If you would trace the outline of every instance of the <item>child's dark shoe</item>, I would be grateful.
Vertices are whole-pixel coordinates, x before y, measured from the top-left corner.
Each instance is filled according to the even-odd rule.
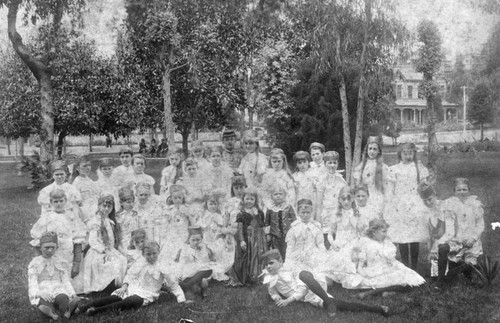
[[[329,298],[327,302],[324,303],[324,306],[327,311],[328,314],[330,318],[332,318],[336,316],[337,309],[335,304],[333,298]]]
[[[86,315],[88,316],[92,316],[96,314],[97,312],[96,308],[95,307],[91,307],[86,310]]]

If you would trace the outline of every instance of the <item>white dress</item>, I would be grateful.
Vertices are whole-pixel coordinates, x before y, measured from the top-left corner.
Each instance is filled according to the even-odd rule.
[[[174,165],[169,165],[163,169],[161,173],[160,188],[160,194],[158,195],[161,195],[165,197],[169,196],[169,190],[171,185],[175,184],[175,177],[177,173],[177,167],[173,166]]]
[[[115,204],[115,210],[119,211],[121,208],[119,196],[119,189],[120,187],[112,174],[110,177],[103,176],[105,175],[100,175],[98,180],[95,183],[97,187],[98,193],[100,195],[110,194],[113,195]]]
[[[54,298],[61,293],[71,297],[75,295],[75,291],[71,284],[70,273],[67,269],[68,265],[66,261],[54,255],[50,258],[45,258],[42,256],[35,257],[28,265],[28,292],[31,305],[38,305],[40,300],[40,293],[49,293]]]
[[[425,279],[421,277],[418,273],[407,267],[396,259],[396,247],[388,238],[381,242],[363,236],[359,241],[358,247],[354,256],[358,260],[357,275],[349,276],[349,279],[342,282],[344,288],[355,289],[373,289],[399,285],[402,286],[418,286],[425,283]]]
[[[248,188],[256,188],[260,187],[263,175],[266,171],[268,167],[269,163],[268,158],[266,155],[256,152],[258,153],[247,153],[242,159],[240,163],[239,169],[241,174],[245,177]]]
[[[305,172],[300,171],[293,173],[293,177],[295,181],[296,195],[296,201],[293,205],[297,205],[295,203],[301,199],[308,199],[315,203],[316,201],[316,183],[310,169]]]
[[[120,253],[113,245],[115,240],[112,227],[114,224],[108,217],[103,221],[109,240],[108,245],[105,245],[101,232],[101,219],[95,217],[89,223],[90,232],[89,235],[89,244],[90,248],[84,260],[83,273],[83,292],[86,293],[101,291],[113,281],[117,287],[121,286],[127,269],[127,258]]]
[[[384,210],[385,200],[389,198],[391,194],[389,189],[391,186],[394,179],[389,167],[385,164],[382,165],[382,177],[383,185],[385,189],[383,193],[376,188],[375,180],[377,161],[374,159],[368,159],[365,166],[364,171],[362,168],[362,162],[358,165],[352,175],[356,185],[361,184],[367,185],[369,192],[369,197],[368,204],[372,206],[381,212]],[[362,172],[362,178],[360,177]]]
[[[112,176],[115,183],[116,183],[118,187],[131,187],[133,184],[134,171],[132,165],[125,167],[124,165],[120,165],[113,170],[113,172]]]
[[[228,199],[231,195],[231,180],[233,176],[233,171],[226,163],[221,163],[221,165],[217,167],[210,165],[208,171],[208,175],[209,181],[211,185],[211,192],[217,192],[222,194],[222,199]]]
[[[116,222],[120,225],[121,231],[121,236],[120,247],[122,251],[128,249],[131,244],[131,233],[141,227],[138,214],[135,210],[128,211],[124,210],[116,213]]]
[[[418,191],[417,171],[414,163],[405,164],[401,162],[389,168],[395,181],[394,194],[385,209],[384,218],[389,225],[388,232],[388,236],[392,242],[397,243],[426,242],[429,241],[428,222],[428,218],[425,214],[427,208],[420,197]],[[418,164],[420,179],[425,179],[429,174],[428,170],[423,165]]]
[[[144,299],[143,306],[150,304],[158,299],[162,285],[165,285],[176,298],[179,303],[184,302],[185,298],[184,294],[178,283],[165,268],[158,263],[152,264],[148,263],[145,258],[141,257],[132,265],[125,276],[124,283],[128,284],[128,288],[123,298],[125,298],[136,295]],[[116,295],[115,291],[112,295]]]
[[[364,236],[369,226],[369,222],[374,219],[380,219],[382,214],[381,215],[381,210],[377,208],[372,205],[367,205],[363,207],[357,206],[359,214],[360,214],[358,227],[361,231],[362,235]]]
[[[34,239],[29,243],[33,246],[39,246],[40,242],[40,239],[45,232],[56,232],[58,239],[58,247],[54,255],[57,256],[66,262],[69,271],[71,270],[73,262],[73,250],[74,244],[83,244],[85,241],[87,233],[87,226],[81,221],[79,217],[74,215],[74,213],[70,211],[66,211],[66,213],[58,213],[51,211],[43,214],[40,218],[33,226],[30,232],[31,236]]]
[[[86,223],[88,223],[89,219],[94,216],[98,208],[98,204],[99,190],[97,183],[88,177],[77,176],[74,180],[72,184],[75,188],[79,190],[81,198],[81,205],[80,209],[83,216],[82,220]]]
[[[137,212],[138,221],[140,229],[144,229],[146,233],[146,237],[149,239],[153,238],[154,232],[153,234],[155,224],[154,221],[159,215],[161,211],[161,207],[157,201],[151,197],[147,200],[145,204],[142,204],[137,201],[134,208]]]
[[[288,267],[298,271],[303,270],[314,271],[316,272],[320,269],[327,269],[325,264],[326,252],[321,226],[318,222],[314,221],[306,223],[299,219],[293,222],[286,236],[287,249],[286,250],[286,263]]]
[[[320,181],[317,186],[317,196],[318,204],[321,203],[322,207],[320,216],[322,220],[322,229],[325,234],[330,232],[332,225],[337,213],[338,207],[338,196],[342,188],[348,184],[346,182],[340,174],[327,174],[326,176],[322,177]],[[320,212],[319,210],[316,212]]]
[[[263,175],[260,189],[260,193],[261,201],[266,208],[270,208],[274,204],[271,197],[274,184],[275,185],[279,185],[283,187],[286,191],[286,205],[295,205],[296,198],[295,189],[295,183],[292,176],[283,169],[276,171],[270,167]]]
[[[56,184],[56,182],[54,182],[47,186],[40,191],[39,195],[37,200],[42,209],[42,214],[52,210],[50,203],[50,194],[55,188],[60,189],[64,191],[67,199],[66,209],[75,211],[75,213],[78,212],[79,205],[82,200],[80,193],[74,186],[66,182],[60,185]]]

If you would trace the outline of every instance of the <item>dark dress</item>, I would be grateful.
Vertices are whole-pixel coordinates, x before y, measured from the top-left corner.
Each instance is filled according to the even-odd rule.
[[[263,265],[260,258],[263,253],[268,250],[264,230],[264,214],[260,209],[256,216],[243,211],[238,214],[236,222],[242,224],[242,228],[243,238],[247,245],[246,251],[243,251],[240,244],[241,240],[239,234],[236,235],[236,243],[234,263],[232,267],[227,274],[230,279],[229,284],[235,286],[252,284],[258,282],[258,276],[262,273]]]
[[[292,223],[296,220],[296,216],[294,211],[292,207],[289,205],[284,208],[278,211],[270,209],[267,210],[265,218],[264,226],[270,226],[270,236],[269,249],[278,249],[282,258],[285,262],[286,246],[286,240],[285,242],[286,235],[290,228]]]

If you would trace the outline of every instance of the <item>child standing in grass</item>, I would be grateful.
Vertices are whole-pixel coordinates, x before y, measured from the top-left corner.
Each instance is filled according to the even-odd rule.
[[[58,247],[56,251],[57,256],[65,261],[68,266],[66,269],[70,272],[72,277],[76,276],[79,273],[82,256],[82,245],[86,238],[87,228],[80,218],[71,211],[66,210],[67,199],[64,191],[60,189],[54,189],[49,195],[51,206],[51,211],[42,214],[40,218],[33,226],[30,233],[33,240],[29,243],[33,246],[39,246],[43,234],[48,231],[56,233],[58,237]]]
[[[339,154],[334,151],[329,151],[324,154],[324,158],[326,171],[326,175],[322,177],[317,185],[317,203],[316,201],[317,208],[316,217],[321,224],[324,238],[324,242],[326,249],[330,249],[330,242],[328,238],[328,235],[331,229],[332,223],[336,217],[338,206],[338,195],[340,190],[347,184],[341,175],[337,173]]]
[[[51,210],[51,206],[49,194],[55,189],[61,189],[65,194],[68,203],[65,205],[66,209],[79,214],[79,210],[80,204],[82,199],[80,193],[77,188],[70,184],[66,182],[67,174],[66,170],[67,170],[65,163],[61,160],[51,162],[51,169],[52,175],[54,182],[42,189],[39,194],[38,199],[38,203],[41,207],[42,211],[42,214]]]
[[[231,195],[231,179],[233,175],[233,170],[226,164],[222,162],[222,153],[223,149],[222,146],[212,146],[208,148],[208,156],[211,163],[208,173],[210,183],[212,192],[215,192],[221,194],[223,199],[228,199]]]
[[[289,204],[286,198],[287,196],[287,190],[282,186],[277,183],[271,188],[271,193],[272,205],[270,205],[266,212],[264,223],[266,227],[267,238],[270,248],[279,250],[283,259],[285,259],[286,251],[286,235],[289,230],[291,225],[296,219],[295,212],[291,204]]]
[[[65,260],[55,255],[58,245],[58,240],[57,233],[53,232],[45,232],[40,239],[40,247],[41,255],[34,258],[30,263],[28,267],[29,296],[31,304],[35,306],[44,314],[54,320],[59,320],[59,315],[55,310],[56,306],[66,319],[70,318],[73,305],[77,299],[76,294],[71,283],[67,264]],[[71,306],[69,300],[72,299]]]
[[[335,238],[331,248],[337,252],[341,252],[350,258],[351,250],[357,243],[364,229],[363,225],[360,222],[360,215],[355,203],[349,186],[345,186],[339,191],[338,204],[339,204],[336,217],[332,223],[332,234]]]
[[[131,148],[126,147],[119,150],[119,157],[121,165],[114,169],[113,176],[115,182],[119,187],[123,187],[131,185],[130,182],[134,175],[134,170],[132,164],[132,160],[133,152]]]
[[[146,183],[150,185],[150,190],[151,196],[155,196],[155,192],[154,187],[155,182],[154,178],[149,175],[144,173],[146,166],[146,160],[144,156],[139,154],[137,154],[132,157],[132,163],[134,174],[132,178],[133,184],[134,189],[138,183]]]
[[[81,205],[80,209],[84,223],[88,223],[89,219],[94,215],[97,210],[97,202],[99,191],[98,187],[96,182],[89,177],[91,169],[91,161],[90,156],[82,156],[78,161],[76,165],[75,164],[78,174],[73,180],[72,184],[75,188],[79,190],[81,198]]]
[[[294,154],[293,159],[295,163],[297,170],[293,175],[295,183],[296,195],[296,200],[304,199],[308,199],[312,201],[316,201],[316,182],[312,173],[310,166],[311,158],[309,154],[305,151],[299,151]]]
[[[98,292],[105,290],[111,292],[114,286],[121,286],[127,267],[127,259],[118,251],[121,234],[120,226],[116,222],[116,218],[114,204],[114,199],[112,195],[104,195],[99,198],[97,216],[89,222],[89,244],[90,248],[85,258],[84,264],[83,281],[83,285],[84,293]]]
[[[334,317],[337,311],[349,311],[354,312],[367,311],[381,314],[385,316],[389,314],[389,308],[386,306],[376,306],[350,302],[335,299],[327,293],[327,283],[324,275],[318,274],[314,274],[309,271],[301,271],[297,274],[283,266],[283,262],[280,254],[278,250],[273,249],[268,251],[262,255],[262,262],[265,266],[264,275],[264,284],[268,284],[268,292],[272,299],[278,307],[284,307],[294,302],[299,301],[306,302],[318,307],[324,307],[330,317]]]
[[[262,178],[261,195],[263,204],[267,209],[273,205],[272,192],[273,186],[277,184],[285,188],[286,192],[287,204],[293,205],[295,201],[295,185],[293,177],[289,169],[286,157],[282,149],[275,148],[271,151],[270,158],[270,163],[269,161],[270,168],[268,168]]]
[[[184,294],[178,283],[165,271],[164,267],[159,264],[158,257],[160,250],[158,243],[151,241],[146,244],[144,248],[143,255],[128,271],[122,286],[114,291],[111,296],[97,299],[83,306],[79,306],[78,311],[90,315],[94,315],[98,313],[113,310],[137,309],[150,304],[158,299],[163,284],[176,296],[178,303],[186,302]]]
[[[164,168],[161,173],[160,190],[160,194],[166,198],[168,195],[169,189],[171,185],[175,184],[183,178],[182,162],[184,154],[182,149],[175,149],[168,152],[168,160],[170,165]]]
[[[398,245],[402,261],[407,266],[415,270],[417,269],[419,250],[419,244],[429,240],[428,227],[428,219],[425,215],[425,206],[418,194],[417,187],[421,180],[427,178],[429,174],[428,170],[418,161],[416,147],[414,143],[407,143],[400,146],[398,154],[399,163],[390,167],[394,181],[394,195],[390,202],[386,205],[384,217],[389,225],[389,229],[388,234],[392,242]]]
[[[392,173],[387,165],[383,162],[382,145],[382,139],[376,136],[370,136],[364,150],[362,162],[357,166],[353,174],[354,185],[366,184],[369,190],[370,199],[368,203],[381,213],[383,212],[386,200],[391,198],[393,190],[393,178]]]
[[[98,180],[97,180],[96,184],[101,195],[104,194],[112,194],[118,202],[119,200],[118,191],[120,187],[118,185],[113,175],[114,168],[114,164],[112,158],[101,158],[99,161],[99,167],[97,172],[98,176]]]
[[[260,256],[267,250],[267,244],[264,231],[264,215],[262,211],[259,207],[258,199],[258,195],[256,191],[252,189],[247,189],[243,194],[241,208],[236,220],[238,224],[238,231],[236,237],[236,249],[233,267],[228,273],[230,279],[229,284],[233,286],[238,286],[256,283],[262,267]]]
[[[259,139],[254,136],[246,135],[243,139],[244,147],[245,145],[246,154],[241,160],[239,167],[240,173],[245,177],[247,184],[248,188],[259,188],[262,181],[262,177],[266,171],[268,166],[268,159],[265,155],[260,152],[260,148]]]

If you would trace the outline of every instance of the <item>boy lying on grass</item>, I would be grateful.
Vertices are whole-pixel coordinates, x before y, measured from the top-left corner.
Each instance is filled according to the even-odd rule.
[[[354,312],[365,311],[377,313],[386,316],[390,313],[388,306],[377,306],[347,302],[332,298],[327,292],[326,279],[320,275],[314,275],[308,271],[301,271],[297,277],[290,271],[284,268],[281,256],[277,249],[266,251],[262,256],[262,263],[266,265],[263,272],[264,278],[264,284],[268,284],[268,292],[278,307],[283,307],[293,302],[298,301],[307,302],[318,307],[324,307],[327,311],[330,317],[334,317],[337,311],[349,311]]]

